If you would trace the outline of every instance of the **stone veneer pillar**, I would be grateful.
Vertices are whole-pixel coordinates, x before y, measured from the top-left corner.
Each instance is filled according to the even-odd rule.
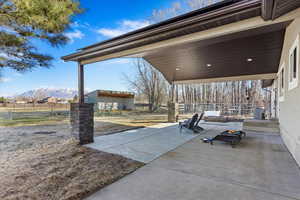
[[[94,104],[88,103],[72,103],[71,106],[70,112],[71,131],[71,135],[77,140],[78,140],[81,145],[92,143],[94,142]]]
[[[177,103],[172,102],[168,102],[168,122],[176,122],[178,121],[179,111],[179,104]]]

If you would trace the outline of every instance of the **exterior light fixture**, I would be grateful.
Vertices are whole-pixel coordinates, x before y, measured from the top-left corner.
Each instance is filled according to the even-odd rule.
[[[207,64],[207,67],[211,67],[212,65],[211,64]]]
[[[247,61],[248,62],[252,62],[254,60],[252,58],[248,58]]]
[[[180,71],[180,68],[176,68],[176,71]]]

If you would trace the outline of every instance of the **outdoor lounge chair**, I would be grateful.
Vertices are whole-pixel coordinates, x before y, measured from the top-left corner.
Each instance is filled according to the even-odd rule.
[[[242,138],[246,137],[246,133],[242,131],[239,131],[227,130],[223,132],[211,139],[206,138],[202,139],[204,142],[208,143],[208,142],[212,145],[214,144],[212,143],[216,140],[225,142],[230,143],[233,148],[238,144],[239,144],[242,139]]]
[[[204,113],[201,113],[200,117],[198,117],[199,115],[197,114],[193,115],[193,117],[183,122],[179,122],[180,133],[181,131],[182,133],[182,129],[190,130],[194,132],[192,133],[199,133],[204,130],[203,128],[199,126],[199,123],[202,119],[204,115]]]

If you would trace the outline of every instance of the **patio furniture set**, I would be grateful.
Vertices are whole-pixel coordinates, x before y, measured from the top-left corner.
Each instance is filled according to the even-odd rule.
[[[239,131],[233,130],[227,130],[225,131],[224,131],[212,138],[203,138],[202,141],[206,143],[210,143],[212,146],[214,143],[214,141],[220,141],[228,143],[234,148],[236,145],[240,143],[242,139],[246,137],[246,133],[240,130]],[[203,119],[204,115],[204,113],[201,113],[200,115],[196,113],[189,119],[183,122],[179,122],[179,128],[181,133],[184,130],[197,134],[202,133],[200,132],[204,131],[204,128],[199,125],[200,121]]]

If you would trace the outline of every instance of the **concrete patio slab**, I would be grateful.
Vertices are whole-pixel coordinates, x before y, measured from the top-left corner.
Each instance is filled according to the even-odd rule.
[[[194,199],[213,200],[221,199],[226,200],[300,200],[300,171],[298,166],[295,161],[285,147],[279,134],[273,133],[247,132],[247,137],[241,144],[234,148],[227,144],[217,142],[213,145],[202,143],[201,138],[205,136],[200,136],[167,153],[133,173],[101,190],[88,198],[88,200],[113,200],[117,199],[128,200],[155,200],[159,199],[170,200],[190,200]],[[224,125],[220,126],[204,125],[207,130],[205,137],[212,137],[220,131],[227,129],[232,129]]]
[[[162,155],[167,152],[185,143],[199,135],[184,132],[182,133],[179,132],[178,125],[173,123],[167,123],[140,129],[132,130],[120,133],[104,136],[100,136],[95,138],[95,142],[86,146],[91,148],[110,153],[121,155],[125,157],[145,163],[148,163]]]

